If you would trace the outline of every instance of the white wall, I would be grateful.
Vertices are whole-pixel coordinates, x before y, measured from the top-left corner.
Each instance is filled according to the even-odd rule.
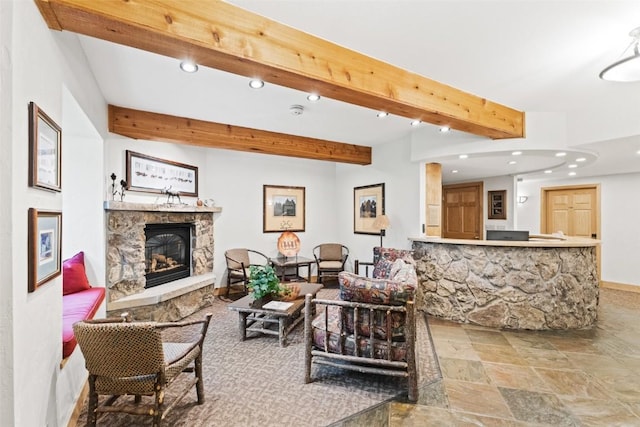
[[[10,219],[2,207],[3,217],[1,223],[10,224],[11,230],[2,232],[8,239],[1,239],[2,259],[11,259],[11,268],[8,275],[2,274],[3,282],[11,285],[10,306],[6,306],[3,298],[2,315],[0,319],[3,348],[8,347],[12,353],[9,357],[2,356],[2,368],[6,376],[2,380],[0,392],[2,404],[1,425],[29,426],[64,425],[72,408],[58,400],[60,391],[65,396],[77,394],[70,383],[63,384],[77,366],[67,366],[60,370],[62,346],[61,342],[62,280],[60,276],[45,284],[33,293],[27,293],[27,212],[29,207],[50,210],[64,211],[62,194],[28,187],[28,102],[33,101],[61,126],[65,122],[63,112],[63,88],[67,87],[95,128],[106,134],[107,106],[97,87],[75,35],[47,29],[34,1],[0,2],[2,30],[2,78],[10,77],[12,92],[10,98],[2,94],[3,117],[11,117],[9,133],[3,121],[2,162],[8,157],[13,168],[3,186],[11,190],[1,190],[10,202]],[[62,150],[64,157],[65,149],[65,132],[73,133],[73,129],[63,129]],[[63,163],[62,175],[66,174]],[[8,33],[12,39],[4,38]]]
[[[601,222],[601,278],[605,281],[640,286],[640,269],[638,259],[640,252],[640,222],[636,219],[640,208],[640,200],[637,196],[640,185],[640,174],[622,174],[615,175],[565,180],[543,181],[525,181],[518,183],[518,194],[526,194],[529,198],[526,203],[519,206],[518,211],[519,228],[540,232],[540,193],[542,187],[548,187],[587,184],[600,184],[601,198],[601,210],[600,214]]]
[[[341,213],[338,218],[339,241],[350,248],[349,269],[353,269],[353,262],[356,258],[361,261],[372,261],[372,248],[380,245],[380,235],[363,235],[353,233],[354,187],[385,183],[385,210],[390,220],[390,228],[386,230],[386,235],[383,239],[383,246],[409,249],[411,245],[407,237],[420,235],[420,208],[421,204],[420,187],[420,178],[421,173],[420,162],[411,162],[411,144],[408,138],[404,141],[392,141],[372,148],[372,165],[364,166],[337,164],[337,180],[335,192],[336,210]]]

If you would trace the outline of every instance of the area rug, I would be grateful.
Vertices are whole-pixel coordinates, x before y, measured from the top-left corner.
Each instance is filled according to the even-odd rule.
[[[250,335],[245,342],[239,341],[238,324],[238,313],[227,309],[228,300],[216,299],[211,306],[188,318],[202,318],[207,311],[213,314],[204,346],[204,378],[206,402],[202,405],[196,405],[195,390],[191,391],[168,415],[164,423],[168,426],[325,426],[392,398],[403,400],[406,395],[406,379],[363,374],[325,366],[313,366],[313,383],[304,384],[304,362],[303,323],[288,335],[288,346],[280,347],[276,336]],[[427,323],[417,322],[424,327],[418,328],[420,387],[441,378]],[[104,414],[98,418],[98,426],[128,426],[151,425],[151,418],[122,414]],[[322,289],[317,298],[336,298],[338,290],[334,289]],[[78,424],[83,426],[86,421],[86,400]],[[174,397],[168,392],[168,402]]]

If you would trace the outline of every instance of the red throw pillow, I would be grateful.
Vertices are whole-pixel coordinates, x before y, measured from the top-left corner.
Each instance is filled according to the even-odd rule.
[[[63,295],[79,292],[91,288],[91,286],[86,275],[84,261],[84,253],[81,251],[71,258],[64,261],[63,264]]]

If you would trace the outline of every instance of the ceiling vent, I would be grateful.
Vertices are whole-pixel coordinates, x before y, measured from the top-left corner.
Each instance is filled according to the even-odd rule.
[[[289,108],[289,112],[293,115],[297,116],[302,115],[304,111],[304,107],[300,105],[291,105]]]

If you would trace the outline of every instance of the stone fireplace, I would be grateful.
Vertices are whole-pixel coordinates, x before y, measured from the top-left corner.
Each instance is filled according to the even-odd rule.
[[[105,201],[106,227],[107,316],[118,316],[123,312],[129,312],[138,320],[175,321],[183,318],[211,303],[215,281],[213,271],[214,213],[222,212],[220,208],[202,207],[182,205],[161,205]],[[169,277],[162,278],[162,273],[169,271]]]

